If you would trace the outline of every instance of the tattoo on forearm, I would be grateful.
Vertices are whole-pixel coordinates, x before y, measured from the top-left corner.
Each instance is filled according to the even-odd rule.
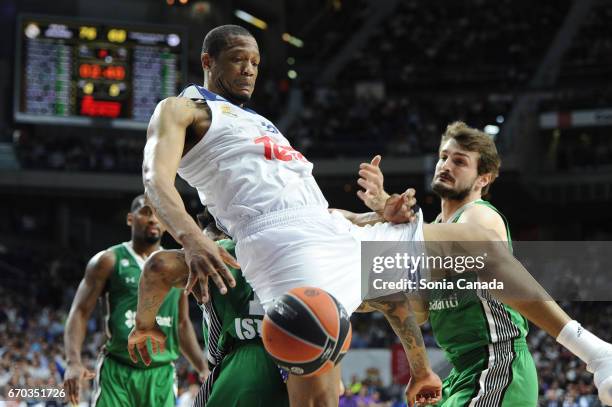
[[[415,316],[411,310],[407,311],[403,309],[404,303],[399,301],[387,301],[382,300],[378,301],[368,301],[367,305],[384,313],[385,316],[402,343],[404,347],[409,354],[409,362],[413,371],[419,371],[425,369],[428,364],[426,356],[423,338]]]

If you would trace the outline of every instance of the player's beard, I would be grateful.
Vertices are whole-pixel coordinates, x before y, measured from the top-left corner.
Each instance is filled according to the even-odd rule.
[[[140,234],[140,239],[146,243],[151,245],[157,243],[161,240],[162,236],[162,232],[160,230],[156,233],[151,233],[145,229]]]
[[[465,199],[469,195],[473,188],[476,181],[476,179],[473,180],[470,185],[463,188],[457,189],[451,188],[446,186],[442,184],[437,184],[434,179],[431,184],[432,189],[435,194],[442,199],[461,201]]]
[[[161,234],[157,235],[158,236],[153,235],[145,234],[144,239],[145,242],[149,244],[154,244],[158,243],[161,239]]]

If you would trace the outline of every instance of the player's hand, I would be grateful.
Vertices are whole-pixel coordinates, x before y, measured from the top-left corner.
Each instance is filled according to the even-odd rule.
[[[440,401],[441,397],[442,383],[438,375],[433,372],[430,369],[429,372],[424,376],[418,378],[412,377],[409,382],[406,391],[407,402],[409,407],[413,407],[417,405],[429,405],[434,404]]]
[[[207,366],[205,368],[199,371],[198,370],[198,374],[199,380],[201,384],[205,383],[205,382],[210,374],[210,371]]]
[[[384,179],[383,174],[379,167],[381,159],[381,155],[376,155],[370,163],[364,163],[360,164],[360,169],[358,173],[360,177],[357,182],[364,190],[357,191],[358,197],[363,201],[366,206],[375,212],[382,214],[386,202],[389,196],[384,190]]]
[[[185,259],[190,271],[187,283],[185,290],[187,295],[193,292],[197,283],[201,297],[198,300],[203,303],[209,301],[208,280],[210,277],[223,295],[228,291],[225,282],[231,287],[235,287],[235,280],[226,265],[236,268],[240,267],[236,260],[224,249],[213,242],[209,239],[202,238],[193,244],[185,246]]]
[[[416,215],[415,210],[416,200],[415,196],[416,192],[414,189],[410,188],[400,195],[394,194],[387,199],[385,203],[382,215],[387,222],[391,222],[397,224],[413,222],[416,220]]]
[[[134,363],[138,363],[137,351],[145,365],[149,366],[152,360],[151,356],[147,347],[147,340],[151,340],[151,345],[152,353],[155,354],[161,353],[165,351],[165,346],[166,336],[156,323],[153,327],[144,329],[136,326],[134,327],[128,337],[128,351],[131,359]]]
[[[87,369],[80,363],[69,363],[65,372],[64,379],[64,388],[68,401],[72,404],[78,405],[80,397],[80,388],[82,380],[90,380],[94,378],[95,374]]]

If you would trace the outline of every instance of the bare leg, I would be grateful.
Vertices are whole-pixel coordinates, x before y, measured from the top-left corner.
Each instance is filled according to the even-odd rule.
[[[289,397],[291,407],[334,407],[338,406],[341,375],[340,365],[337,365],[331,370],[321,375],[313,377],[302,377],[293,375],[289,375],[287,386]]]

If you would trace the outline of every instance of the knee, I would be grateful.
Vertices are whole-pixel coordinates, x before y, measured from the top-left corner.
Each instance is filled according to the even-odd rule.
[[[300,378],[290,375],[288,385],[288,389],[291,407],[337,407],[339,402],[339,386],[331,383],[339,383],[340,379],[332,375],[324,374],[324,377],[306,378]]]
[[[332,391],[326,391],[328,392],[323,392],[316,394],[311,395],[311,407],[337,407],[339,402],[339,396],[336,392]]]

